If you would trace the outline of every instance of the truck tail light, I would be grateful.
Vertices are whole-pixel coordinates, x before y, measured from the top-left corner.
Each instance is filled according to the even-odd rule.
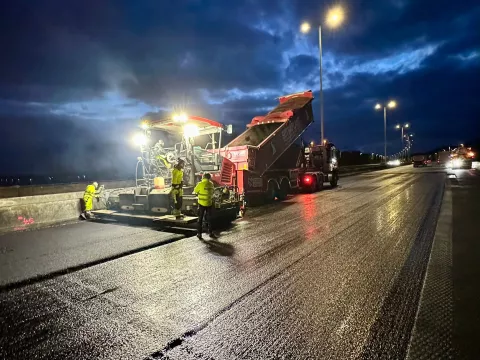
[[[312,180],[312,176],[308,175],[305,175],[303,179],[303,182],[308,185],[312,183],[313,179]]]

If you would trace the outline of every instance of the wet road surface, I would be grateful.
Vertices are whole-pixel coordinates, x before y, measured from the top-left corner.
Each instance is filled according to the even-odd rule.
[[[479,284],[480,272],[480,172],[472,170],[456,170],[450,172],[455,176],[449,176],[448,184],[452,193],[452,220],[453,224],[452,239],[452,261],[454,265],[452,271],[454,310],[454,321],[453,342],[459,358],[468,359],[478,359],[480,355],[480,288]]]
[[[0,235],[0,286],[15,283],[21,283],[34,278],[40,278],[64,272],[68,269],[72,270],[139,250],[182,238],[175,234],[163,233],[150,229],[121,226],[112,227],[111,225],[87,222],[80,222],[75,224],[37,230],[4,234]]]
[[[34,283],[11,289],[3,287],[0,293],[0,319],[1,323],[0,358],[13,359],[285,359],[306,359],[405,358],[417,310],[445,185],[445,171],[433,168],[419,169],[401,167],[342,179],[338,188],[314,194],[300,195],[281,203],[252,210],[222,235],[218,243],[208,245],[190,237],[139,251],[115,252],[111,248],[155,238],[161,239],[176,235],[159,233],[154,230],[88,223],[30,232],[33,237],[45,230],[44,238],[52,237],[51,253],[55,252],[59,231],[82,242],[85,232],[93,231],[98,247],[97,256],[107,260],[61,273],[62,264],[79,263],[87,251],[86,245],[67,249],[68,259],[63,263],[58,256],[50,256],[50,267],[55,275],[48,277],[48,271],[30,270],[32,274],[42,273],[46,277]],[[16,260],[33,256],[32,265],[41,257],[32,249],[32,256],[25,250]],[[101,246],[102,240],[112,245]]]

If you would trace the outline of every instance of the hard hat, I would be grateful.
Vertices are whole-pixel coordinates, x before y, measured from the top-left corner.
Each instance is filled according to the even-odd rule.
[[[93,182],[94,187],[97,188],[98,188],[98,183],[97,182]]]

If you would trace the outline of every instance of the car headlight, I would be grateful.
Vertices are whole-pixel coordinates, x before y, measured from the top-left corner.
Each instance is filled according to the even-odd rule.
[[[461,159],[455,159],[452,161],[452,165],[455,167],[457,167],[462,166],[463,162]]]

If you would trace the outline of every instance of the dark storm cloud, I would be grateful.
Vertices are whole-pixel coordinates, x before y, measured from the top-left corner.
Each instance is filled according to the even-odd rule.
[[[290,59],[289,65],[284,73],[287,78],[293,78],[297,77],[304,78],[310,76],[313,72],[318,73],[319,63],[318,59],[308,55],[299,55]]]
[[[302,20],[322,19],[328,4],[314,0],[274,1],[241,0],[229,2],[218,0],[137,1],[115,0],[74,2],[48,1],[3,1],[0,13],[0,44],[0,124],[2,132],[12,137],[4,153],[9,154],[3,164],[38,170],[70,166],[77,171],[94,166],[112,169],[119,164],[124,167],[130,150],[124,139],[140,117],[134,110],[167,112],[179,110],[233,124],[241,131],[253,116],[264,114],[276,105],[275,97],[287,92],[318,88],[318,39],[315,31],[307,37],[309,49],[302,46],[297,27]],[[392,98],[398,99],[399,107],[389,114],[389,125],[409,120],[422,147],[434,147],[438,142],[463,140],[478,121],[478,77],[480,8],[477,1],[352,0],[343,2],[347,12],[347,21],[339,30],[324,30],[324,71],[326,136],[344,148],[362,147],[377,152],[382,152],[383,128],[382,115],[371,108],[377,101]],[[318,121],[309,130],[308,136],[318,138]],[[390,128],[389,135],[393,146],[399,134]],[[118,114],[123,112],[133,115],[131,121]],[[318,96],[313,105],[318,120]],[[453,117],[457,126],[450,126]]]
[[[323,35],[328,48],[340,54],[354,55],[366,59],[395,52],[410,47],[418,47],[428,44],[445,41],[456,37],[458,33],[471,32],[478,32],[478,19],[480,6],[477,0],[452,1],[448,0],[363,0],[361,1],[343,1],[342,4],[346,10],[346,22],[338,29],[331,30],[324,26]],[[314,0],[297,0],[293,3],[300,19],[310,21],[317,25],[323,21],[328,8],[336,4],[327,2],[321,3]],[[318,41],[315,36],[311,42],[316,45]],[[472,29],[476,26],[477,30]]]
[[[245,25],[240,21],[256,18],[247,12],[250,6],[245,5],[235,7],[219,1],[201,2],[197,1],[121,3],[114,1],[72,3],[56,1],[24,4],[11,2],[6,11],[2,12],[1,31],[8,34],[1,46],[15,56],[2,57],[0,71],[3,87],[10,86],[17,97],[23,96],[31,100],[31,90],[34,96],[61,96],[62,91],[72,92],[77,89],[87,92],[95,90],[102,91],[114,85],[124,88],[131,97],[158,102],[160,97],[170,93],[183,93],[195,88],[218,88],[227,89],[233,86],[252,89],[263,84],[273,85],[280,80],[280,72],[275,66],[275,54],[264,53],[258,50],[280,51],[285,40]],[[9,94],[4,90],[1,94]]]
[[[419,69],[400,76],[384,77],[362,74],[351,79],[348,86],[327,92],[325,96],[326,106],[325,110],[327,134],[335,134],[336,142],[347,147],[351,144],[357,144],[380,153],[383,147],[383,117],[381,112],[376,112],[373,108],[376,102],[386,101],[395,98],[400,106],[388,112],[388,137],[392,140],[393,149],[400,150],[400,133],[394,129],[395,124],[409,122],[415,135],[415,146],[417,150],[434,148],[438,143],[465,142],[473,138],[480,130],[480,103],[475,94],[480,93],[480,84],[472,79],[480,78],[480,67],[478,63],[466,67],[456,63],[456,67],[440,58],[438,63],[432,64],[432,58],[425,61],[431,66]],[[351,88],[357,91],[352,93],[347,92]]]

